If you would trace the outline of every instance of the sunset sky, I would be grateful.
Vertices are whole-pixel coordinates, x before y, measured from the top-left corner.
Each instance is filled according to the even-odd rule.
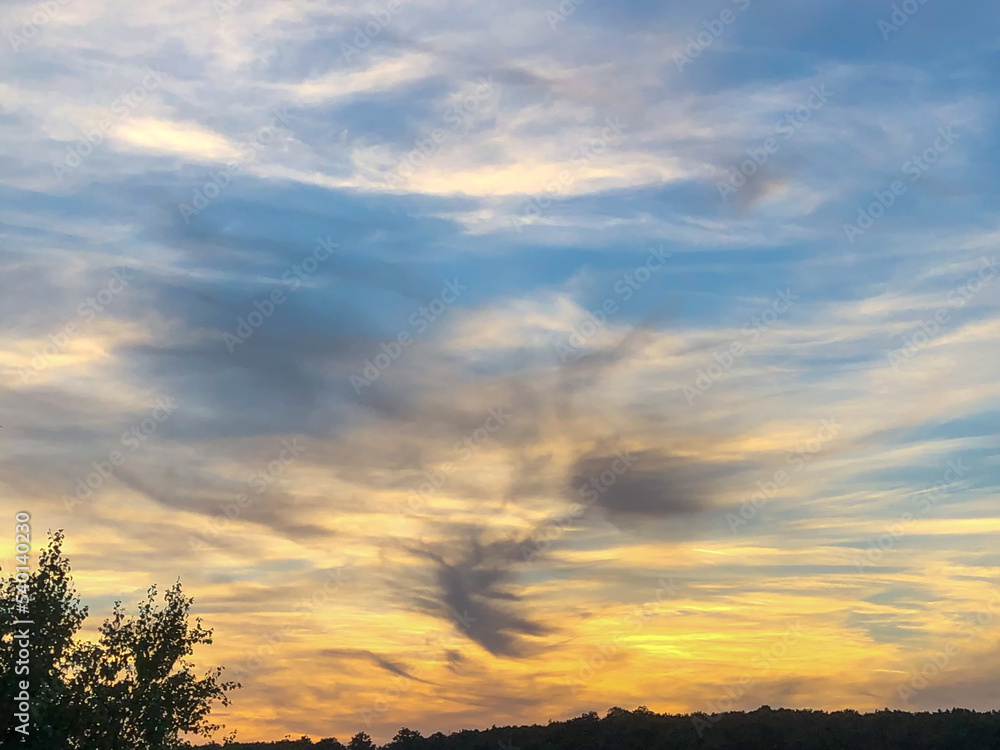
[[[197,654],[200,666],[226,665],[245,686],[217,717],[244,740],[368,733],[381,742],[405,725],[425,733],[558,719],[615,706],[675,712],[780,706],[834,709],[998,707],[1000,515],[1000,286],[996,77],[1000,7],[988,2],[820,0],[407,2],[375,0],[12,0],[0,8],[0,445],[0,495],[5,513],[30,512],[36,551],[48,529],[62,528],[91,634],[118,598],[133,607],[149,584],[181,581],[217,642]]]

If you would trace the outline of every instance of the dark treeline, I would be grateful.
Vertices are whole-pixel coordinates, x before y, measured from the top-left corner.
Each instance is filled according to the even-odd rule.
[[[773,710],[766,706],[751,712],[680,715],[658,714],[641,707],[635,711],[613,708],[601,719],[595,711],[567,721],[539,725],[492,728],[488,730],[466,730],[448,735],[437,733],[427,737],[404,727],[392,740],[380,747],[384,750],[779,750],[984,750],[1000,748],[1000,711],[981,713],[963,709],[918,713],[884,710],[864,714],[851,710],[832,712],[783,709]],[[227,743],[226,750],[293,750],[318,747],[324,750],[370,750],[376,747],[366,734],[359,733],[345,745],[332,737],[314,742],[306,737],[267,743]]]

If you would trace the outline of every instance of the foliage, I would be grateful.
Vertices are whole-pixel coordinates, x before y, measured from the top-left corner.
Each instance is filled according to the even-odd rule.
[[[68,560],[62,555],[63,533],[54,533],[28,580],[30,621],[30,672],[25,676],[14,674],[13,623],[18,618],[15,578],[8,578],[0,589],[0,686],[4,698],[0,723],[0,734],[6,745],[49,750],[169,750],[190,746],[184,735],[207,737],[220,728],[207,719],[214,703],[229,704],[227,692],[240,686],[222,681],[219,667],[198,678],[189,659],[195,646],[212,644],[212,631],[202,627],[200,618],[189,628],[189,611],[193,600],[184,596],[179,581],[165,592],[163,606],[158,606],[156,585],[149,589],[135,616],[129,616],[117,601],[112,616],[101,625],[96,642],[77,637],[87,615],[74,590]],[[28,679],[31,710],[27,735],[18,732],[11,703],[22,679]]]
[[[375,750],[375,745],[368,734],[364,732],[358,732],[350,741],[347,746],[347,750]]]
[[[755,711],[683,715],[657,714],[642,706],[632,712],[615,706],[601,719],[594,711],[567,721],[531,726],[497,727],[487,730],[465,730],[447,736],[439,733],[426,737],[404,727],[382,750],[405,747],[426,750],[776,750],[981,750],[1000,747],[1000,711],[981,713],[960,709],[946,711],[913,713],[885,710],[864,715],[850,710],[829,713],[809,710],[771,709],[765,706]],[[237,750],[278,750],[282,743],[236,743]],[[352,740],[348,748],[375,747]],[[369,738],[361,732],[356,737]]]
[[[51,536],[49,545],[40,552],[35,571],[30,574],[27,582],[29,615],[18,614],[18,584],[13,575],[0,583],[0,694],[4,697],[0,712],[0,738],[24,746],[28,743],[21,743],[22,735],[15,733],[13,698],[20,692],[18,685],[23,679],[29,682],[31,707],[38,719],[31,728],[30,740],[41,748],[65,747],[75,712],[70,704],[70,686],[65,677],[70,664],[74,645],[73,641],[87,615],[87,607],[81,607],[72,582],[68,560],[62,554],[63,534],[57,533]],[[28,617],[34,623],[30,627],[30,662],[18,665],[13,639],[15,628],[13,622]]]

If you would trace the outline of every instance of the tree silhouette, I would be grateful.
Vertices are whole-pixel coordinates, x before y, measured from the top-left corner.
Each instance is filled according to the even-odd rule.
[[[49,545],[40,552],[36,570],[27,577],[29,615],[18,614],[19,583],[12,574],[0,584],[0,688],[4,700],[0,720],[0,736],[9,743],[15,741],[24,748],[24,734],[15,732],[14,699],[21,691],[18,686],[23,680],[29,683],[31,713],[37,718],[30,724],[28,738],[39,747],[52,748],[66,746],[74,712],[70,705],[68,684],[64,676],[69,672],[74,638],[87,615],[87,607],[81,607],[73,585],[68,561],[61,553],[64,538],[61,531],[51,535]],[[13,621],[29,619],[34,623],[30,626],[29,663],[18,665],[13,640],[15,628]]]
[[[389,743],[383,747],[393,750],[420,750],[427,744],[420,732],[403,727],[397,733]]]
[[[372,741],[369,735],[364,732],[359,732],[352,737],[347,746],[348,750],[376,750],[376,746]]]
[[[320,750],[345,750],[344,745],[339,742],[335,737],[328,737],[321,740],[314,745]]]
[[[198,677],[188,658],[197,644],[212,644],[212,631],[202,627],[200,617],[191,628],[188,623],[192,599],[184,597],[179,581],[165,592],[163,606],[158,605],[156,585],[149,589],[135,616],[128,615],[120,602],[116,602],[112,616],[101,625],[97,642],[75,638],[87,614],[74,590],[68,561],[62,554],[63,532],[52,533],[49,544],[40,554],[37,569],[29,575],[30,647],[30,719],[25,732],[19,732],[10,705],[17,693],[19,676],[12,670],[14,622],[17,618],[17,584],[11,575],[0,590],[0,671],[5,702],[0,728],[7,743],[48,750],[170,750],[188,746],[184,734],[207,737],[220,728],[207,719],[214,703],[229,705],[227,692],[239,687],[238,683],[221,681],[221,667]]]
[[[447,735],[437,732],[425,738],[405,727],[380,750],[395,750],[402,743],[416,742],[423,750],[776,750],[983,750],[1000,748],[1000,711],[979,713],[963,709],[915,713],[885,710],[864,714],[851,710],[832,712],[762,707],[754,711],[679,715],[659,714],[643,706],[631,711],[615,706],[602,719],[593,711],[565,721],[551,721],[546,725],[499,727],[483,730],[466,729]],[[238,743],[226,746],[225,750],[302,750],[324,747],[323,742],[315,744],[305,740],[293,741]],[[347,747],[359,750],[375,748],[367,734],[358,733]]]

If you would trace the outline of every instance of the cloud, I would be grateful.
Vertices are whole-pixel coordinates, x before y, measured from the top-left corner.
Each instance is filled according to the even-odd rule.
[[[573,466],[568,493],[575,495],[582,494],[581,488],[590,486],[590,494],[597,493],[596,504],[614,513],[666,517],[701,512],[711,505],[706,485],[719,468],[710,466],[693,466],[691,461],[647,451],[635,452],[626,449],[621,454],[581,456]]]
[[[432,683],[414,676],[405,668],[386,658],[370,651],[359,649],[328,648],[320,651],[320,655],[338,658],[355,659],[366,659],[388,672],[422,683],[428,684]]]
[[[554,30],[538,4],[514,0],[497,16],[487,4],[406,3],[364,50],[346,60],[342,48],[383,9],[382,2],[240,3],[221,18],[209,1],[66,3],[26,46],[5,49],[0,118],[0,395],[3,496],[31,513],[35,530],[65,526],[80,587],[98,613],[119,592],[141,592],[152,580],[180,577],[218,634],[219,664],[243,664],[287,624],[295,637],[275,648],[223,719],[254,740],[299,732],[348,735],[388,674],[411,686],[372,731],[390,737],[401,722],[424,729],[546,719],[609,702],[674,711],[696,710],[739,681],[793,615],[809,620],[808,635],[745,699],[868,708],[887,706],[895,680],[948,640],[954,612],[973,608],[998,562],[987,554],[996,525],[999,324],[992,285],[957,306],[948,301],[997,245],[992,59],[995,7],[976,3],[974,28],[941,5],[883,42],[870,7],[753,7],[683,71],[674,59],[705,26],[697,7],[585,3]],[[183,406],[92,499],[69,516],[60,497],[104,460],[162,393]],[[844,241],[843,228],[950,124],[961,137],[854,246]],[[729,202],[716,185],[822,84],[832,95]],[[616,655],[573,698],[564,687],[671,575],[686,580],[684,595],[618,643]],[[860,572],[854,561],[939,480],[949,460],[970,467],[876,564]],[[278,110],[289,122],[196,217],[179,212]],[[726,521],[814,438],[822,418],[844,425],[735,535]],[[54,170],[150,71],[163,77],[70,173]],[[920,694],[928,708],[993,690],[973,649],[959,674]],[[301,618],[292,608],[323,591],[319,577],[351,559],[359,596],[330,594]],[[627,299],[616,289],[653,248],[672,253],[662,272]],[[247,481],[275,460],[286,438],[308,449],[258,496]],[[621,308],[565,360],[558,349],[611,297]],[[287,299],[230,352],[226,338],[276,289]],[[887,360],[943,308],[949,320],[898,369]],[[456,278],[468,291],[420,330],[410,320]],[[324,237],[341,250],[294,288],[287,277]],[[391,186],[385,177],[438,129],[449,137]],[[454,126],[446,119],[491,76],[500,89]],[[786,288],[801,300],[765,329],[752,322]],[[122,269],[133,275],[129,288],[82,314]],[[0,9],[3,31],[20,30],[32,5]],[[491,408],[512,414],[502,429],[476,444]],[[217,520],[226,529],[193,555],[189,542]],[[681,389],[711,371],[713,385],[691,404]],[[623,124],[621,137],[599,144],[609,120]],[[433,643],[419,674],[407,662]],[[910,590],[924,586],[918,601],[885,593]],[[945,48],[955,32],[965,41],[960,54]],[[242,493],[254,501],[228,519]],[[719,373],[737,342],[745,351]],[[362,389],[351,376],[378,371]]]
[[[547,634],[548,628],[513,613],[510,606],[521,598],[510,590],[516,563],[524,561],[524,549],[519,539],[484,542],[474,535],[457,545],[467,549],[456,555],[429,549],[411,549],[412,554],[432,560],[434,582],[429,592],[413,599],[417,607],[453,624],[467,637],[495,656],[524,657],[531,648],[520,640],[522,636],[537,637]],[[454,545],[448,545],[449,551],[454,550]]]
[[[237,159],[240,153],[234,145],[223,136],[192,123],[180,123],[149,118],[133,119],[118,127],[115,133],[117,139],[128,147],[160,154],[179,156],[198,161],[225,162]]]

